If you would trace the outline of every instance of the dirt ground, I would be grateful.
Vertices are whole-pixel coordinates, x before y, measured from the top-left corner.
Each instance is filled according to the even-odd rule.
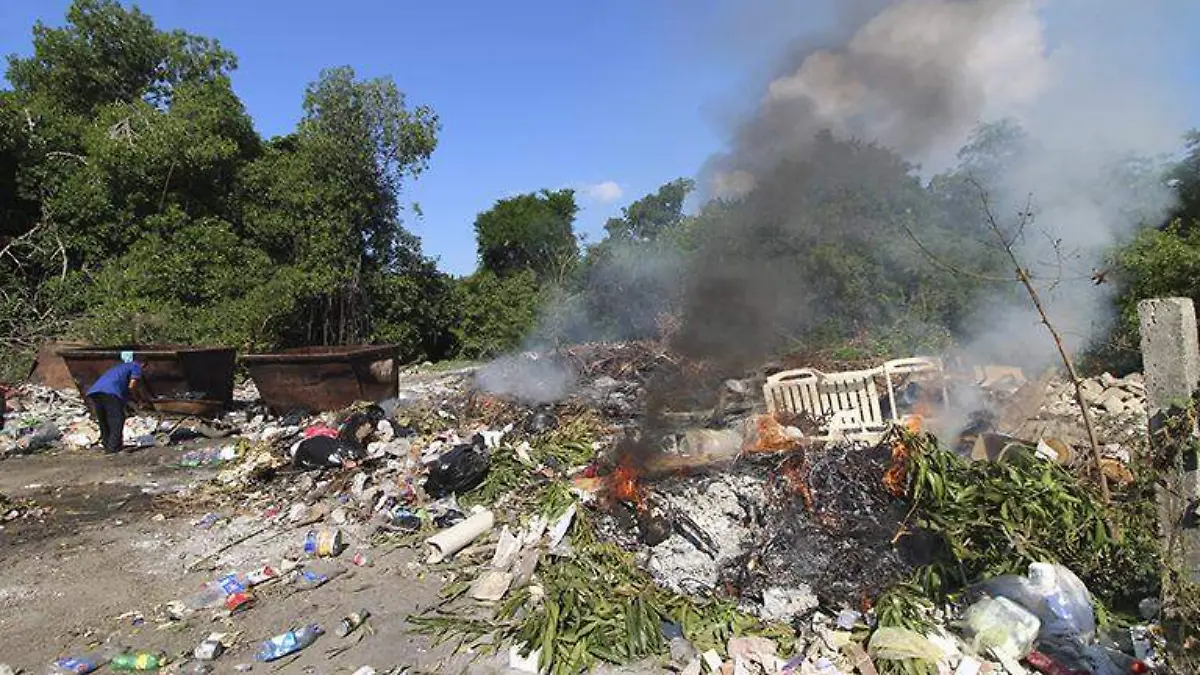
[[[493,665],[430,647],[428,639],[407,632],[405,618],[434,602],[441,579],[423,573],[412,551],[401,549],[388,554],[367,550],[375,558],[373,567],[346,566],[349,572],[312,591],[297,591],[281,582],[263,587],[253,607],[239,615],[213,620],[210,613],[199,613],[182,622],[156,624],[157,608],[172,600],[182,600],[227,568],[248,571],[264,564],[278,566],[283,555],[299,553],[306,528],[266,533],[231,548],[221,559],[221,568],[188,572],[186,568],[198,558],[262,524],[261,514],[235,514],[230,524],[206,530],[195,525],[205,509],[169,499],[180,486],[207,478],[209,471],[173,466],[184,448],[168,447],[115,456],[79,451],[10,459],[0,463],[0,492],[12,498],[29,498],[52,510],[42,519],[22,518],[4,524],[0,536],[0,660],[20,672],[42,673],[55,658],[86,653],[90,646],[113,636],[132,648],[164,651],[176,657],[189,652],[212,631],[239,635],[237,645],[214,662],[214,673],[234,673],[236,664],[253,664],[252,672],[349,673],[368,665],[382,673],[396,666],[410,667],[412,673],[503,672]],[[253,662],[260,641],[309,621],[321,624],[328,632],[299,655],[268,664]],[[342,616],[361,609],[370,610],[369,628],[342,639],[333,633]]]

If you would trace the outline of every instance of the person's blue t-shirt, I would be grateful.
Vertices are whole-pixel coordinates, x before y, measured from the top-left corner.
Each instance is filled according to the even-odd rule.
[[[130,380],[136,378],[140,379],[142,375],[142,369],[140,364],[134,363],[121,363],[109,369],[88,390],[87,395],[104,394],[115,396],[123,401],[129,400]]]

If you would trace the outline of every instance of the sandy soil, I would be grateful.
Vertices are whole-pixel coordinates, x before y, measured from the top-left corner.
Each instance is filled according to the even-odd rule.
[[[162,650],[175,657],[189,652],[211,632],[237,633],[239,643],[214,663],[216,673],[234,673],[236,664],[253,664],[253,672],[350,673],[367,664],[382,673],[395,666],[408,666],[412,672],[497,672],[502,669],[430,647],[426,638],[408,633],[405,618],[434,602],[441,579],[424,573],[410,551],[366,551],[376,558],[372,567],[347,566],[349,572],[312,591],[298,591],[283,583],[264,587],[252,609],[215,621],[205,612],[181,622],[156,624],[157,608],[172,600],[182,600],[222,569],[187,571],[192,562],[241,535],[262,527],[261,514],[234,514],[231,523],[206,530],[194,525],[205,510],[198,504],[181,504],[169,497],[180,486],[206,478],[207,471],[171,466],[184,449],[172,446],[117,456],[77,451],[12,459],[0,463],[0,492],[14,498],[30,498],[52,511],[42,519],[20,519],[4,524],[0,539],[0,662],[29,673],[43,673],[54,658],[87,652],[89,645],[114,637],[135,649]],[[248,571],[263,564],[278,565],[284,554],[296,555],[302,547],[304,528],[262,534],[232,548],[220,558],[218,568]],[[261,640],[306,622],[318,622],[329,632],[296,656],[266,665],[252,661]],[[332,632],[343,615],[360,609],[371,611],[370,627],[342,640]]]

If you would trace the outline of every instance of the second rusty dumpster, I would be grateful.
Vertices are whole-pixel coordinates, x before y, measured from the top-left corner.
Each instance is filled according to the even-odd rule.
[[[132,351],[136,361],[143,365],[143,384],[153,399],[174,400],[202,400],[217,403],[219,408],[229,403],[232,398],[234,372],[236,365],[236,353],[235,349],[198,347],[175,345],[120,345],[62,350],[60,354],[81,396],[108,369],[121,362],[121,352]]]
[[[399,347],[395,345],[373,346],[306,347],[269,354],[243,355],[241,359],[258,389],[262,400],[274,414],[284,414],[297,410],[320,412],[342,409],[358,401],[379,401],[396,395],[399,363]]]

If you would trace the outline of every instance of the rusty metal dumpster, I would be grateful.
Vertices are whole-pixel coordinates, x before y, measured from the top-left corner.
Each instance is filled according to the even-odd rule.
[[[119,363],[121,351],[132,351],[137,361],[143,365],[143,384],[152,398],[162,400],[189,400],[215,403],[218,410],[232,400],[234,370],[236,366],[236,353],[235,349],[194,347],[177,345],[125,345],[63,350],[59,352],[81,396],[109,368]]]
[[[358,401],[379,401],[396,395],[398,383],[399,347],[395,345],[379,346],[346,346],[298,348],[271,354],[244,355],[240,358],[258,388],[262,400],[274,414],[284,414],[297,410],[320,412],[342,409]]]

